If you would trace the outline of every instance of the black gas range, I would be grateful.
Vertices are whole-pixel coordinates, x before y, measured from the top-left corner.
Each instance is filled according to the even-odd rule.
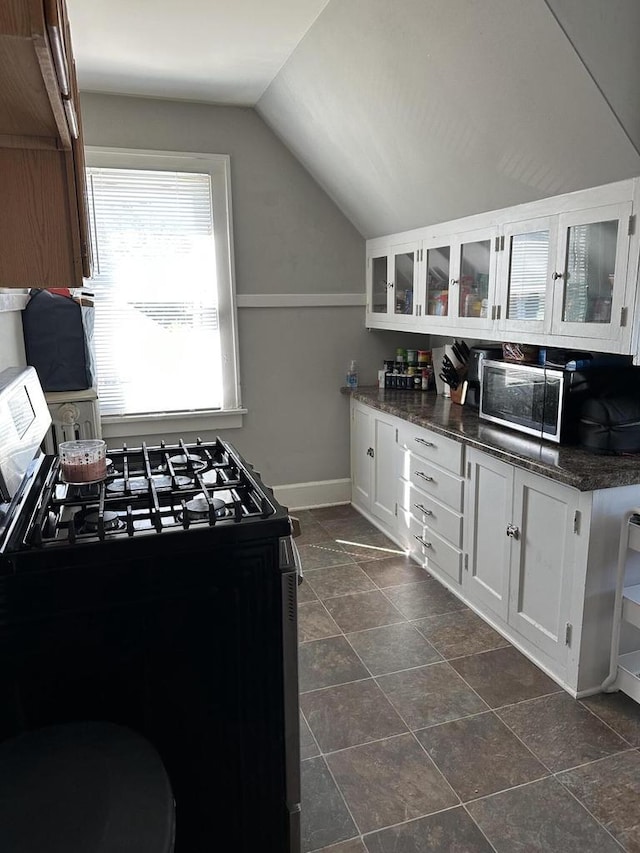
[[[107,475],[99,482],[74,485],[64,482],[59,457],[42,455],[39,447],[50,420],[35,371],[11,369],[0,376],[0,740],[44,725],[85,720],[109,721],[137,730],[157,748],[169,773],[176,800],[176,851],[217,849],[221,833],[234,838],[234,850],[299,851],[299,747],[297,675],[297,587],[301,575],[288,512],[230,443],[221,440],[108,450]]]
[[[52,456],[43,459],[34,482],[34,511],[23,513],[23,523],[15,526],[8,544],[8,550],[46,549],[93,545],[113,540],[159,534],[171,534],[195,531],[217,536],[216,541],[243,541],[262,535],[267,521],[271,530],[285,536],[290,533],[289,517],[258,476],[230,444],[219,439],[211,443],[196,442],[150,447],[146,445],[132,449],[110,450],[107,459],[107,476],[97,483],[69,484],[65,482],[58,457]]]

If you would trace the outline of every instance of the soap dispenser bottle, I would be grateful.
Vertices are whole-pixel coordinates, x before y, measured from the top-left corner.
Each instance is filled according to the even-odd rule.
[[[357,365],[355,360],[351,360],[349,368],[346,374],[346,383],[348,388],[352,390],[357,389],[358,385],[358,378]]]

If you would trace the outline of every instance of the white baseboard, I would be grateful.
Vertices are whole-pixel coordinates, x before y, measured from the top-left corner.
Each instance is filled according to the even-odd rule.
[[[276,498],[281,504],[292,510],[306,509],[338,504],[343,504],[351,502],[351,478],[283,485],[272,487]]]

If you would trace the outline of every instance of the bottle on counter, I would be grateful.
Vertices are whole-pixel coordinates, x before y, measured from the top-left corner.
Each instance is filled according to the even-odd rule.
[[[357,389],[358,385],[358,373],[356,361],[352,360],[350,364],[349,368],[346,374],[346,383],[348,388],[352,390]]]

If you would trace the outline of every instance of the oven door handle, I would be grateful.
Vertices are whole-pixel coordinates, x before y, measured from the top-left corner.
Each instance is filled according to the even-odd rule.
[[[298,585],[299,585],[303,582],[304,578],[303,570],[302,566],[302,562],[298,548],[292,535],[291,539],[291,543]]]

